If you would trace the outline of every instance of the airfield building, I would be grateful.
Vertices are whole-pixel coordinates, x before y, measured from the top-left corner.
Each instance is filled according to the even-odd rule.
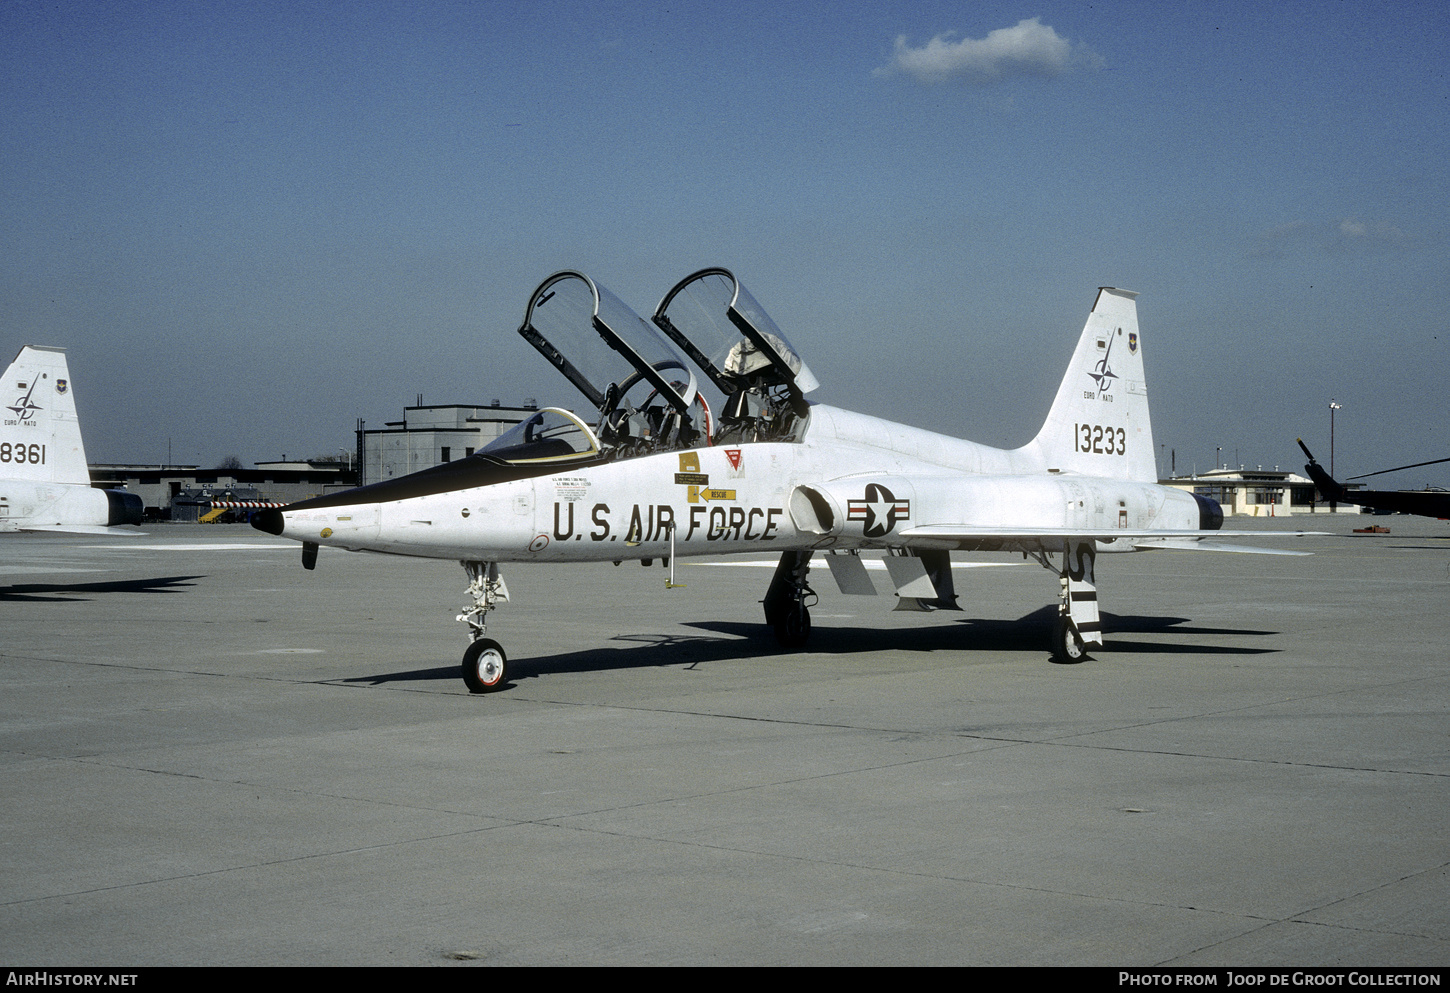
[[[1204,473],[1160,480],[1160,484],[1214,499],[1219,503],[1225,516],[1270,517],[1309,513],[1329,513],[1332,508],[1317,491],[1313,481],[1301,475],[1287,471],[1225,467]],[[1340,503],[1333,509],[1337,512],[1357,513],[1360,509],[1352,504]],[[1347,484],[1352,489],[1362,488],[1361,484]]]
[[[319,461],[258,462],[255,468],[200,468],[193,465],[93,464],[89,466],[93,486],[110,488],[121,486],[143,498],[145,520],[197,520],[208,512],[207,505],[214,501],[261,501],[286,504],[355,486],[356,474],[349,470],[345,462]]]
[[[366,429],[362,421],[358,422],[359,486],[409,474],[433,466],[467,457],[534,413],[538,405],[528,398],[521,407],[505,407],[496,399],[489,406],[447,405],[423,406],[420,396],[418,406],[405,407],[402,421],[388,423],[381,429]]]

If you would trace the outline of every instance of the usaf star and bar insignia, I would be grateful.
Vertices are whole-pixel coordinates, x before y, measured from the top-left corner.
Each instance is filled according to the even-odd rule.
[[[910,518],[910,500],[898,498],[886,487],[873,483],[866,486],[863,500],[849,500],[847,518],[849,522],[863,522],[863,536],[870,538],[881,537],[893,531],[897,523]]]

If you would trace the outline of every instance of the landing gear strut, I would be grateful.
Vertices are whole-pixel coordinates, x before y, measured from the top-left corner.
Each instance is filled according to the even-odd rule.
[[[499,689],[507,680],[507,659],[502,647],[495,641],[486,637],[486,615],[500,603],[508,601],[508,593],[496,563],[464,560],[460,562],[471,580],[467,592],[473,602],[455,619],[469,624],[469,632],[472,642],[462,658],[462,674],[465,683],[472,693],[490,692]]]
[[[1060,575],[1060,595],[1057,626],[1053,649],[1055,661],[1074,664],[1088,659],[1087,645],[1103,645],[1094,574],[1096,548],[1093,540],[1066,542]]]
[[[806,582],[812,551],[792,552],[784,552],[763,602],[767,622],[773,629],[778,642],[784,648],[794,650],[803,648],[809,640],[811,626],[809,608],[819,598]]]

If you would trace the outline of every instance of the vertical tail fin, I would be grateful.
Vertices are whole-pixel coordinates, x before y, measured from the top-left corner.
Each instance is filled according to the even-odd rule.
[[[1157,478],[1143,361],[1143,344],[1138,332],[1135,292],[1104,286],[1099,293],[1044,425],[1030,446],[1037,448],[1049,468],[1098,476],[1150,482]]]
[[[0,381],[0,474],[8,478],[38,482],[90,485],[90,478],[76,412],[74,394],[63,348],[27,345],[23,347]]]

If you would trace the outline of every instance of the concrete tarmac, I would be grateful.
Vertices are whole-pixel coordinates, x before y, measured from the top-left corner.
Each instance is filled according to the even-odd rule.
[[[1057,579],[1019,555],[957,556],[962,612],[897,613],[885,572],[872,573],[881,597],[843,597],[822,566],[810,651],[778,653],[761,620],[770,564],[680,564],[685,589],[667,591],[659,565],[505,567],[513,600],[491,615],[490,632],[510,654],[511,684],[499,694],[471,696],[460,681],[465,576],[457,564],[322,551],[315,573],[300,568],[300,547],[242,527],[155,525],[144,538],[0,535],[0,960],[13,965],[440,965],[444,964],[1440,966],[1450,961],[1450,661],[1444,626],[1450,599],[1450,524],[1418,518],[1337,515],[1294,520],[1335,536],[1259,543],[1315,552],[1312,558],[1167,552],[1099,556],[1097,569],[1109,646],[1080,666],[1053,665],[1047,653]],[[1348,536],[1371,522],[1391,526],[1390,536]],[[1232,520],[1229,527],[1289,527],[1287,522]]]

